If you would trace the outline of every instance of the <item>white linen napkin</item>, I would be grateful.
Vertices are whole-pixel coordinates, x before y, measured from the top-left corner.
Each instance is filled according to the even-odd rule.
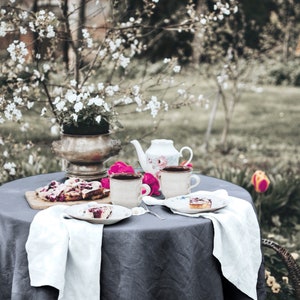
[[[226,190],[218,190],[214,192],[209,192],[205,191],[205,194],[211,193],[224,198],[227,204],[224,208],[212,213],[207,213],[187,214],[174,211],[172,212],[190,217],[203,217],[211,219],[214,229],[214,245],[213,254],[220,262],[223,275],[240,290],[253,299],[257,300],[257,292],[256,288],[259,268],[262,262],[261,243],[260,230],[256,215],[250,203],[245,200],[229,196]],[[196,196],[197,192],[190,194]]]
[[[31,223],[29,235],[27,240],[26,247],[31,285],[36,287],[48,285],[59,289],[59,299],[68,300],[80,300],[84,299],[95,300],[100,300],[100,279],[101,253],[103,229],[103,224],[93,224],[83,221],[63,218],[64,212],[68,206],[64,205],[56,205],[38,212]]]

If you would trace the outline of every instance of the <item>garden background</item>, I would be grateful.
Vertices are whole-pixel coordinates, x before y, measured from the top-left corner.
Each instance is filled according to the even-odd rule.
[[[138,139],[146,151],[153,138],[172,138],[177,149],[187,145],[194,149],[193,167],[195,172],[227,180],[242,186],[250,192],[261,215],[262,236],[277,241],[297,257],[300,252],[300,155],[299,151],[300,105],[300,1],[292,0],[238,1],[238,12],[229,15],[207,28],[204,34],[193,34],[193,30],[183,30],[182,9],[190,5],[198,13],[209,13],[218,2],[201,0],[189,1],[153,1],[155,7],[147,24],[152,30],[143,36],[147,49],[132,60],[132,68],[126,72],[126,79],[134,83],[143,73],[146,93],[163,97],[170,108],[155,118],[146,113],[137,113],[129,107],[123,107],[118,118],[123,127],[113,134],[123,143],[121,153],[106,162],[107,166],[119,159],[138,167],[138,160],[131,139]],[[56,156],[51,147],[52,141],[59,139],[59,131],[52,118],[41,118],[40,111],[43,105],[38,102],[33,109],[23,109],[22,121],[9,120],[0,124],[0,184],[22,177],[62,170],[61,159]],[[269,291],[268,299],[294,299],[290,287],[282,277],[288,273],[274,253],[265,251],[266,264],[282,287],[278,295]],[[174,86],[161,89],[156,83],[167,75],[160,65],[162,59],[176,57],[181,67]],[[251,176],[257,169],[264,170],[271,181],[269,189],[263,194],[256,193],[251,184]],[[138,4],[129,0],[124,2],[119,10],[118,19],[144,9],[145,2]],[[28,9],[45,9],[54,10],[54,1],[36,1],[23,1]],[[9,37],[1,37],[0,59],[6,59],[8,55],[6,48],[13,39],[12,33]],[[0,110],[4,111],[4,95],[8,80],[2,73],[0,77]],[[93,1],[77,2],[85,7],[87,16],[92,11],[88,4]],[[110,75],[110,68],[103,68],[95,76]],[[125,72],[119,72],[116,76],[123,80]],[[14,1],[4,1],[3,6],[11,5]],[[168,28],[163,24],[168,19]],[[110,1],[99,1],[105,4]]]

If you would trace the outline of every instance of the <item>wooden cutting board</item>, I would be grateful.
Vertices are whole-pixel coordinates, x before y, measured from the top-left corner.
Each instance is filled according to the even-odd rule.
[[[78,204],[82,204],[87,203],[92,201],[95,202],[105,204],[111,204],[109,196],[102,199],[94,200],[74,201],[54,202],[46,201],[38,197],[35,191],[28,191],[26,192],[25,193],[25,197],[29,205],[32,209],[41,210],[45,209],[54,205],[69,205],[69,206]]]

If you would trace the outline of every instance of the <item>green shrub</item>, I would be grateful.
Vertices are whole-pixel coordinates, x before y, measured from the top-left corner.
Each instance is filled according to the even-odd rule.
[[[260,83],[265,84],[277,85],[294,86],[300,86],[300,60],[298,59],[299,60],[290,61],[286,63],[279,62],[275,61],[269,62],[266,73],[268,73],[261,76],[260,77]]]

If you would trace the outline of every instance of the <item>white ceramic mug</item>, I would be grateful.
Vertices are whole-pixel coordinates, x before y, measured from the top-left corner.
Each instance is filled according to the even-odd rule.
[[[110,197],[112,204],[117,205],[123,206],[129,208],[136,207],[140,205],[142,200],[142,196],[150,194],[151,190],[150,186],[142,183],[142,174],[137,174],[118,173],[110,175]],[[146,191],[142,194],[143,189]]]
[[[161,170],[160,178],[161,190],[165,198],[176,197],[176,196],[185,195],[190,193],[192,188],[196,187],[200,182],[200,178],[197,174],[192,174],[192,168],[185,166],[168,166]]]

